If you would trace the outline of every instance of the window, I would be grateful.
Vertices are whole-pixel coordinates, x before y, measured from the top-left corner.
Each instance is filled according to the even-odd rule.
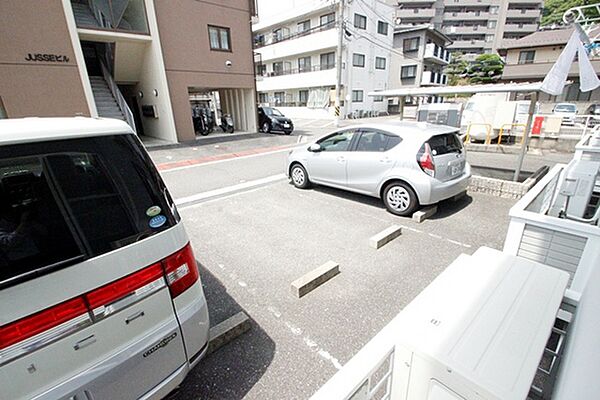
[[[335,13],[331,13],[324,15],[320,16],[320,26],[332,25],[335,20]]]
[[[519,54],[518,64],[530,64],[534,62],[535,56],[535,51],[521,51]]]
[[[494,39],[494,35],[485,35],[485,41],[488,42],[492,42]]]
[[[307,90],[299,90],[299,105],[302,106],[306,106],[306,105],[308,101],[309,91]]]
[[[352,102],[363,102],[363,90],[353,90],[352,93]]]
[[[152,236],[176,224],[180,217],[171,211],[172,202],[149,158],[132,135],[111,136],[0,146],[0,286],[6,286],[89,259]],[[161,226],[151,228],[147,210],[158,207],[165,220]]]
[[[257,64],[256,67],[256,75],[259,76],[266,76],[267,69],[265,64]]]
[[[387,36],[388,32],[388,23],[382,21],[378,21],[377,30],[378,33]]]
[[[498,6],[490,6],[489,11],[490,14],[494,15],[498,14],[499,8]]]
[[[317,143],[321,146],[321,150],[330,152],[339,151],[347,151],[354,135],[354,130],[350,130],[336,133],[325,138]]]
[[[278,76],[283,74],[283,62],[281,61],[277,62],[274,62],[272,65],[273,74],[274,76]]]
[[[355,27],[359,29],[366,29],[367,21],[367,17],[363,15],[357,14],[355,12],[354,17],[354,27]]]
[[[373,96],[373,101],[376,102],[383,102],[383,96]]]
[[[356,147],[356,151],[363,152],[383,152],[389,150],[391,147],[388,147],[388,142],[391,138],[393,142],[392,147],[398,144],[400,139],[397,135],[393,137],[398,139],[398,140],[392,139],[392,136],[389,136],[381,132],[373,130],[365,130],[363,129],[357,145]]]
[[[358,67],[364,67],[365,65],[365,55],[356,53],[353,53],[353,66]]]
[[[403,50],[404,52],[408,52],[417,51],[419,47],[420,40],[419,36],[414,38],[408,38],[403,40]]]
[[[259,93],[259,103],[268,103],[268,93]]]
[[[334,51],[329,53],[321,54],[320,57],[320,69],[323,70],[331,69],[335,68],[335,55]]]
[[[298,59],[298,69],[300,73],[305,72],[310,72],[311,70],[311,58],[312,57],[308,56],[306,57],[302,57]]]
[[[280,28],[273,30],[272,35],[274,44],[282,40],[283,38],[283,32],[281,28]]]
[[[444,154],[461,152],[463,147],[459,139],[456,134],[452,133],[448,133],[446,134],[436,135],[430,138],[427,142],[430,146],[433,155],[442,155]]]
[[[279,105],[285,102],[285,92],[274,92],[274,101],[276,105]]]
[[[406,66],[402,66],[401,69],[401,79],[414,78],[416,77],[417,67],[416,65],[410,65]]]
[[[487,27],[490,29],[492,29],[496,28],[497,22],[498,21],[488,21]]]
[[[208,25],[210,45],[211,50],[227,51],[231,51],[231,47],[230,30],[229,28],[213,26]]]
[[[310,20],[305,20],[307,21],[303,21],[297,24],[297,32],[300,33],[308,31],[311,27]]]
[[[380,57],[376,57],[375,60],[375,68],[378,69],[385,70],[386,68],[386,58]]]
[[[0,119],[3,119],[8,118],[4,105],[2,101],[2,99],[0,96]]]

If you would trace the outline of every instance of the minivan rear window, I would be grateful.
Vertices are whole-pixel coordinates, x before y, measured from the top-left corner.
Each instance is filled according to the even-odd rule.
[[[439,155],[450,153],[454,153],[461,152],[463,148],[462,144],[456,134],[452,133],[445,134],[437,135],[431,137],[428,141],[431,149],[434,156]]]
[[[136,138],[131,135],[116,135],[89,138],[0,146],[0,287],[8,286],[105,253],[147,238],[176,224],[179,218],[168,193],[158,173]]]

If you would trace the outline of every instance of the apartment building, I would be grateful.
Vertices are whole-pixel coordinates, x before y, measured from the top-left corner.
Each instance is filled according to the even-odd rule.
[[[259,104],[277,107],[287,115],[293,117],[333,117],[337,66],[337,47],[340,29],[343,29],[342,64],[342,101],[340,114],[344,116],[351,114],[387,110],[383,99],[368,97],[367,92],[387,89],[393,38],[393,7],[374,0],[355,0],[346,4],[344,10],[344,25],[340,24],[339,1],[307,0],[258,0],[258,22],[253,25],[256,60],[256,82]]]
[[[574,27],[539,31],[520,39],[507,42],[498,50],[505,57],[506,62],[501,79],[502,82],[523,82],[542,81],[546,76],[562,52],[574,31]],[[570,83],[560,96],[552,96],[545,94],[540,94],[540,101],[547,103],[564,102],[578,103],[582,111],[591,103],[600,103],[600,88],[589,92],[581,92],[579,85],[579,68],[578,61],[573,61],[568,76]],[[600,55],[596,50],[590,54],[591,63],[596,73],[600,75]],[[598,28],[589,33],[590,38],[596,38],[600,32]],[[544,111],[549,112],[551,108],[546,107]]]
[[[410,88],[428,86],[445,86],[448,82],[448,78],[443,69],[449,64],[451,57],[449,47],[452,42],[449,37],[428,24],[423,25],[401,26],[396,27],[394,32],[393,47],[396,51],[392,54],[389,83],[390,89]],[[398,98],[389,99],[388,107],[391,112],[396,111]],[[435,102],[442,99],[433,96],[420,101]],[[415,103],[416,99],[407,99],[407,104]]]
[[[232,114],[237,130],[256,131],[255,84],[250,20],[256,11],[252,0],[230,0],[220,3],[198,0],[157,1],[153,0],[62,0],[58,1],[9,0],[0,2],[0,36],[11,40],[0,40],[0,117],[59,116],[97,116],[124,119],[141,135],[173,142],[187,141],[195,138],[190,99],[198,94],[211,93],[221,111]]]
[[[505,39],[518,39],[536,31],[539,26],[543,4],[543,0],[397,0],[387,0],[391,3],[397,4],[396,19],[401,25],[410,24],[416,25],[431,24],[444,33],[454,42],[449,49],[467,54],[490,53],[496,51]]]

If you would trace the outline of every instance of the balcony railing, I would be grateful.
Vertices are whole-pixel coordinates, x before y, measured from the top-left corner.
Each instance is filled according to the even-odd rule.
[[[335,68],[335,64],[325,64],[323,65],[316,65],[309,67],[289,69],[285,69],[281,70],[265,72],[259,74],[259,76],[266,77],[272,77],[297,74],[312,72],[330,70]]]
[[[450,63],[450,51],[434,43],[430,43],[426,45],[424,58],[433,58],[444,63]]]
[[[422,85],[446,85],[447,83],[447,75],[430,71],[424,71],[423,74],[421,82]]]
[[[285,35],[278,35],[271,33],[263,35],[255,36],[253,46],[255,49],[285,41],[294,39],[320,32],[332,29],[336,26],[336,21],[334,20],[325,24],[303,31]]]

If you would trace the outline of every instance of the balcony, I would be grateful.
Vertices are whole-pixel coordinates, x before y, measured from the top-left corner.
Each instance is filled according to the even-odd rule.
[[[286,35],[282,34],[275,34],[274,32],[270,32],[266,34],[256,35],[254,41],[253,45],[254,49],[258,49],[267,46],[291,40],[332,29],[336,27],[336,22],[335,20],[319,26],[300,32],[292,33]]]
[[[446,49],[433,43],[428,43],[425,48],[424,59],[432,61],[443,65],[447,65],[450,61],[450,52]]]
[[[444,6],[448,7],[449,6],[454,6],[454,7],[458,5],[461,6],[483,6],[495,4],[496,2],[492,0],[461,0],[458,3],[454,0],[444,0]]]
[[[535,24],[513,24],[507,23],[504,28],[504,32],[509,33],[531,33],[537,31],[539,25]]]
[[[488,20],[490,16],[489,12],[448,12],[444,14],[444,20],[449,21],[454,21],[475,20]]]
[[[316,65],[309,68],[299,69],[286,69],[267,72],[257,77],[257,91],[261,92],[277,90],[327,86],[335,85],[336,79],[336,72],[335,65],[328,64],[326,65]]]
[[[480,33],[482,34],[495,32],[495,28],[489,28],[485,25],[478,25],[474,26],[448,26],[443,28],[443,32],[448,35],[467,34]]]
[[[492,46],[492,43],[487,43],[483,40],[455,40],[451,46],[449,46],[451,50],[452,49],[480,49],[487,48]]]
[[[426,86],[443,86],[447,85],[447,81],[448,79],[446,74],[429,71],[424,71],[422,77],[421,81],[421,85]]]
[[[124,0],[117,2],[109,2],[98,0],[72,0],[71,3],[77,28],[107,31],[113,31],[123,33],[149,34],[148,24],[146,18],[146,13],[144,0]]]
[[[334,51],[337,45],[337,29],[324,29],[326,30],[316,31],[310,34],[297,36],[291,39],[264,46],[256,49],[255,52],[260,55],[263,62],[278,59],[292,58],[299,54],[318,53],[324,53]]]
[[[536,19],[540,17],[541,15],[541,10],[539,9],[511,9],[507,10],[506,18],[509,19],[515,18],[520,19],[518,18]]]
[[[431,8],[432,9],[418,8],[401,8],[396,10],[396,17],[403,19],[432,19],[435,15],[435,9]]]

